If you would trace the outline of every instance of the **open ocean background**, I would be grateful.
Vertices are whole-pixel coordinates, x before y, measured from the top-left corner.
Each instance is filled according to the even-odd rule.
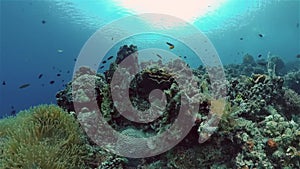
[[[14,114],[20,110],[26,109],[32,106],[45,103],[56,103],[55,96],[56,92],[64,88],[65,84],[71,80],[75,61],[82,47],[91,35],[104,25],[123,17],[138,13],[127,8],[118,1],[91,0],[85,1],[76,0],[72,1],[62,0],[43,1],[37,0],[1,0],[0,7],[0,47],[0,117]],[[269,1],[247,0],[228,0],[216,9],[209,12],[203,16],[194,18],[191,23],[207,35],[215,47],[223,64],[241,63],[243,55],[249,53],[256,59],[260,54],[265,60],[268,52],[282,57],[285,63],[299,61],[296,55],[300,53],[300,0],[279,0]],[[157,40],[154,36],[136,45],[140,47],[146,47],[150,40]],[[192,57],[187,57],[186,61],[191,65],[195,62]],[[165,41],[156,47],[165,47]],[[31,84],[25,88],[18,88],[25,84]],[[134,23],[128,23],[129,26],[134,26]],[[176,49],[182,52],[186,49]],[[213,4],[207,8],[213,8]],[[156,5],[160,5],[159,0]],[[181,9],[177,9],[179,14]]]

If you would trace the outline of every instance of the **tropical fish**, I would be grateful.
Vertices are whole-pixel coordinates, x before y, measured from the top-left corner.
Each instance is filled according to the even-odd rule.
[[[65,52],[61,49],[58,49],[57,51],[58,53],[62,53]]]
[[[161,60],[162,58],[162,56],[158,54],[155,55],[160,58]]]
[[[38,79],[42,78],[43,74],[39,74]]]
[[[26,84],[22,84],[24,85],[19,86],[19,89],[22,89],[30,86],[30,84],[28,83]]]
[[[169,49],[173,49],[175,47],[172,43],[166,42],[167,45],[169,45]]]
[[[16,110],[12,110],[11,113],[11,115],[16,115]]]
[[[113,56],[111,56],[106,59],[109,60],[113,58]]]

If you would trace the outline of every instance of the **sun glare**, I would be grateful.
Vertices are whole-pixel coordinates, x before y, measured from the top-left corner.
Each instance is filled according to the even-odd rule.
[[[193,23],[196,19],[200,18],[210,12],[212,12],[219,8],[222,4],[223,4],[228,0],[115,0],[115,2],[125,8],[134,12],[138,14],[143,13],[158,13],[170,15],[180,18],[188,22],[189,22]]]

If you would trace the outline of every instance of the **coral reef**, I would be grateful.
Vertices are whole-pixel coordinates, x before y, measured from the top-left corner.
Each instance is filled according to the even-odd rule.
[[[256,65],[255,61],[252,55],[248,54],[247,54],[243,56],[243,60],[242,64],[245,65],[249,65],[253,66]]]
[[[209,128],[201,123],[209,118],[209,111],[213,108],[210,93],[211,85],[221,85],[212,83],[204,67],[193,70],[193,74],[197,77],[197,81],[201,95],[196,99],[200,105],[194,127],[182,142],[171,150],[158,156],[142,159],[121,159],[112,156],[98,167],[119,168],[224,168],[296,168],[300,166],[299,159],[299,95],[292,90],[288,88],[297,76],[292,73],[285,75],[280,72],[284,66],[283,60],[276,56],[271,56],[266,60],[256,60],[250,55],[245,55],[242,65],[231,65],[225,66],[226,75],[229,80],[228,84],[224,84],[228,90],[225,110],[219,124],[219,129],[203,144],[198,144],[198,138],[202,131]],[[179,89],[173,74],[164,69],[161,61],[152,61],[141,63],[140,67],[133,64],[129,70],[122,70],[124,72],[141,68],[140,72],[131,80],[129,91],[131,103],[138,109],[147,110],[150,106],[149,96],[151,91],[155,89],[161,89],[166,96],[168,104],[165,109],[157,109],[161,116],[153,122],[143,124],[135,123],[121,116],[115,108],[112,100],[110,83],[119,63],[138,50],[135,45],[121,47],[118,53],[117,61],[111,64],[109,69],[104,73],[105,78],[100,74],[93,75],[91,78],[101,77],[101,85],[96,85],[97,101],[106,120],[115,130],[137,138],[150,136],[164,131],[173,123],[177,116],[180,94]],[[59,101],[64,100],[66,95],[57,95]],[[67,88],[62,93],[66,94],[71,89]],[[87,75],[82,75],[76,77],[80,79]],[[137,62],[137,55],[132,58]],[[120,145],[122,149],[127,148]],[[73,83],[77,83],[75,78]]]
[[[297,71],[293,72],[291,72],[289,73],[284,76],[285,81],[285,85],[289,88],[293,90],[299,94],[300,94],[300,70]]]
[[[267,60],[261,59],[256,60],[249,54],[245,55],[242,64],[228,65],[224,67],[228,82],[223,84],[209,76],[205,67],[201,66],[191,71],[196,78],[191,81],[181,82],[187,88],[191,89],[192,83],[196,83],[198,88],[192,90],[195,95],[188,95],[190,102],[199,104],[195,112],[185,112],[190,116],[195,113],[195,121],[187,136],[169,151],[152,157],[138,159],[122,157],[107,151],[105,147],[97,146],[95,141],[110,141],[109,146],[116,147],[119,151],[126,150],[133,153],[137,150],[142,150],[147,146],[153,147],[153,151],[163,147],[156,147],[155,143],[147,145],[142,142],[138,146],[136,143],[122,144],[131,141],[126,138],[111,139],[108,135],[106,128],[98,129],[91,124],[102,125],[98,120],[97,109],[101,113],[105,120],[113,129],[126,136],[137,138],[147,138],[167,131],[177,119],[181,105],[185,106],[185,102],[181,100],[184,89],[180,88],[177,74],[165,68],[182,64],[178,59],[164,63],[160,61],[149,61],[139,64],[135,64],[138,60],[137,47],[133,45],[125,45],[119,48],[116,59],[104,73],[98,73],[87,67],[81,67],[64,90],[58,92],[56,96],[59,108],[53,105],[44,105],[19,113],[16,118],[8,118],[0,121],[0,168],[87,168],[110,169],[118,168],[131,169],[154,169],[159,168],[184,169],[213,168],[217,169],[228,168],[244,169],[265,168],[269,169],[290,168],[300,168],[300,123],[299,68],[286,73],[285,65],[280,57],[270,55]],[[138,123],[124,117],[115,106],[122,104],[123,99],[128,100],[138,110],[144,111],[154,106],[149,112],[150,116],[158,114],[158,119],[145,123]],[[122,101],[114,101],[112,91],[116,91],[124,85],[126,78],[131,79],[128,88],[129,98],[125,97],[124,93],[117,93]],[[226,99],[212,99],[212,86],[217,86],[217,91],[224,92],[227,88]],[[152,91],[156,89],[160,89],[164,95],[156,100],[152,100]],[[104,137],[94,139],[87,136],[88,131],[104,134]],[[128,59],[131,64],[127,69],[117,67]],[[176,70],[182,72],[181,76],[190,76],[183,67],[178,66]],[[115,79],[113,77],[122,73],[126,74],[125,78]],[[207,121],[213,123],[220,121],[218,126],[207,126]],[[178,136],[179,129],[171,134],[171,138]],[[209,68],[215,72],[220,72],[221,68]],[[97,107],[91,107],[91,102],[96,102]],[[165,99],[165,105],[156,103]],[[135,76],[129,76],[131,72],[138,72]],[[116,80],[119,86],[110,85]],[[169,140],[159,140],[164,143]]]
[[[282,59],[278,56],[269,56],[268,61],[268,69],[275,69],[273,70],[276,75],[283,75],[283,72],[280,70],[283,70],[285,65],[285,64]]]

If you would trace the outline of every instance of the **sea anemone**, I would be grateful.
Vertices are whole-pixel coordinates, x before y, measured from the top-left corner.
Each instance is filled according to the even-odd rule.
[[[82,132],[78,124],[72,116],[66,113],[60,108],[54,105],[42,105],[20,112],[16,118],[1,119],[0,124],[1,133],[0,138],[1,142],[0,146],[2,151],[0,153],[0,168],[37,168],[50,169],[54,168],[58,169],[69,168],[82,168],[84,165],[84,160],[87,156],[87,151],[84,140],[82,137]]]

